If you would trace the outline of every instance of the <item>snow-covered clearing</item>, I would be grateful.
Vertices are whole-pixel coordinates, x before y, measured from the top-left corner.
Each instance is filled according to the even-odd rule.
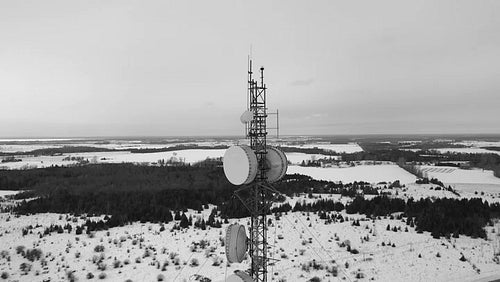
[[[296,146],[297,145],[284,145],[287,146],[303,148],[315,148],[322,149],[339,153],[351,153],[360,152],[364,150],[356,143],[338,144],[333,144],[325,142],[319,142],[315,143],[312,143],[300,145]]]
[[[18,193],[21,191],[11,190],[0,190],[0,198],[3,197],[10,195],[13,195]]]
[[[307,162],[308,161],[312,161],[326,158],[327,159],[341,160],[339,156],[333,156],[318,154],[309,154],[293,152],[287,152],[286,154],[287,160],[293,164],[299,164],[303,161]]]
[[[428,232],[420,234],[400,220],[363,220],[364,216],[342,214],[351,220],[341,223],[326,224],[314,213],[289,213],[278,220],[271,216],[273,223],[269,227],[268,237],[272,246],[269,251],[269,256],[278,259],[277,263],[269,266],[270,276],[276,279],[284,278],[288,281],[305,281],[316,276],[324,281],[333,280],[354,280],[357,273],[362,273],[366,280],[387,281],[464,281],[488,276],[498,271],[498,265],[493,262],[493,242],[480,239],[473,239],[462,236],[452,240],[432,239]],[[86,234],[78,235],[66,231],[62,234],[53,233],[40,239],[38,234],[51,224],[82,224],[84,220],[77,218],[77,223],[69,221],[57,214],[42,214],[17,217],[7,214],[0,214],[0,251],[7,251],[9,259],[0,257],[0,272],[7,272],[10,280],[29,281],[40,281],[47,279],[54,281],[66,280],[67,272],[74,271],[74,276],[80,280],[86,280],[87,273],[92,273],[96,280],[99,274],[105,273],[107,281],[123,281],[127,279],[134,281],[156,281],[159,274],[164,275],[164,281],[182,281],[190,279],[195,274],[203,275],[215,281],[222,281],[235,270],[246,270],[249,266],[249,260],[232,264],[226,268],[226,260],[222,244],[226,223],[222,229],[209,228],[205,231],[191,228],[180,231],[170,231],[173,223],[165,224],[166,231],[160,232],[160,224],[140,223],[109,229],[109,236],[106,231],[98,231],[92,239]],[[16,246],[24,246],[28,249],[35,247],[42,250],[46,267],[42,267],[40,259],[31,262],[16,253]],[[21,229],[29,225],[42,225],[33,229],[33,233],[21,237]],[[348,240],[352,249],[359,250],[358,254],[351,253],[338,245]],[[19,269],[22,263],[30,263],[32,267],[25,276]],[[191,246],[206,239],[208,246],[203,249],[199,246],[191,252]],[[333,267],[333,259],[338,267],[338,278],[327,270]],[[101,259],[105,269],[99,271],[97,264],[91,261]],[[247,226],[248,219],[230,220]],[[400,228],[397,232],[385,230],[387,225]],[[361,219],[359,227],[351,224],[355,218]],[[103,253],[93,250],[99,245],[104,247]],[[314,261],[318,265],[318,269],[306,266]],[[468,259],[464,262],[460,261],[461,253]],[[480,275],[474,270],[473,265],[480,270]],[[214,261],[220,261],[220,265],[214,265]],[[189,211],[193,216],[197,216],[196,212]],[[205,219],[209,211],[204,210]]]
[[[479,147],[496,146],[500,146],[500,141],[485,141],[469,140],[465,140],[463,141],[453,143],[456,144],[463,145],[473,147]]]
[[[148,164],[155,163],[162,159],[166,161],[170,160],[177,161],[182,161],[186,163],[195,163],[206,159],[207,158],[218,158],[223,156],[225,151],[224,149],[190,149],[188,150],[182,150],[165,152],[147,153],[130,153],[129,151],[117,152],[95,152],[68,154],[60,156],[19,157],[23,160],[20,162],[10,162],[0,164],[0,167],[11,169],[18,169],[26,167],[37,167],[35,168],[49,167],[54,165],[63,166],[71,165],[77,163],[76,161],[63,161],[63,159],[69,156],[72,157],[81,157],[93,163],[146,163]]]
[[[444,183],[451,184],[456,184],[460,183],[465,184],[491,184],[500,185],[500,178],[498,178],[493,175],[493,171],[489,170],[477,169],[462,169],[454,167],[438,166],[423,165],[418,167],[429,177],[437,178]]]
[[[394,164],[382,164],[380,165],[359,165],[352,167],[341,168],[333,167],[324,168],[312,167],[290,166],[288,168],[287,174],[297,173],[307,175],[318,180],[337,181],[341,181],[344,183],[348,183],[356,181],[363,181],[371,183],[386,182],[391,182],[398,180],[403,184],[416,182],[416,177]]]

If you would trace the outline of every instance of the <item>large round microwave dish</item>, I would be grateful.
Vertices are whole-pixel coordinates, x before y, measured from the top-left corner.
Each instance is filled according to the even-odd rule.
[[[253,120],[253,112],[252,112],[248,110],[244,112],[243,113],[240,117],[241,124],[242,123],[247,123]]]
[[[242,262],[245,256],[247,249],[247,237],[244,226],[239,224],[232,224],[227,227],[226,234],[225,250],[228,262],[233,263],[238,263]]]
[[[257,158],[253,150],[249,146],[241,145],[233,146],[226,150],[223,159],[223,166],[224,172],[227,178],[232,184],[237,185],[247,184],[251,182],[255,179],[258,169],[258,165]]]
[[[286,156],[280,149],[273,147],[268,147],[267,149],[266,162],[268,169],[266,173],[267,178],[268,182],[272,183],[277,181],[281,179],[286,173],[288,164]]]

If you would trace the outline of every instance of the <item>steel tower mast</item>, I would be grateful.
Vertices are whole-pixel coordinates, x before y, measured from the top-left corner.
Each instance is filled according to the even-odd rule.
[[[258,170],[254,181],[250,184],[236,191],[236,195],[250,212],[251,216],[251,223],[249,243],[249,254],[251,258],[251,265],[250,274],[255,282],[266,282],[268,273],[267,268],[269,259],[267,252],[268,245],[267,238],[267,214],[269,213],[275,190],[268,181],[266,173],[269,169],[266,162],[267,148],[267,135],[266,120],[267,116],[266,97],[266,92],[267,88],[264,82],[264,68],[260,67],[260,82],[253,78],[252,62],[250,59],[248,74],[248,101],[249,111],[253,113],[253,118],[249,123],[246,134],[250,141],[250,147],[256,154],[258,165]],[[240,195],[243,191],[248,192],[244,195]]]

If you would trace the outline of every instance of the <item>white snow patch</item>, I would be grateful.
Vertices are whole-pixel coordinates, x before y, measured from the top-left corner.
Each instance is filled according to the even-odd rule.
[[[313,143],[305,144],[297,146],[292,146],[290,147],[309,148],[315,148],[322,149],[339,153],[351,153],[360,152],[364,150],[356,143],[338,144],[325,143],[321,142],[316,142],[318,143]],[[288,146],[290,145],[285,145]]]
[[[290,166],[288,168],[287,174],[292,174],[297,173],[310,176],[315,179],[319,180],[336,181],[341,181],[344,183],[348,183],[356,181],[363,181],[371,183],[386,182],[392,182],[396,180],[399,180],[401,184],[412,183],[416,182],[416,177],[394,164],[383,164],[381,165],[360,165],[352,167],[342,168],[333,167],[323,168],[312,167]]]
[[[462,169],[454,167],[422,165],[418,167],[429,177],[436,178],[444,183],[449,184],[457,183],[468,184],[491,184],[500,185],[500,178],[498,178],[493,175],[493,171],[489,170],[477,169]]]

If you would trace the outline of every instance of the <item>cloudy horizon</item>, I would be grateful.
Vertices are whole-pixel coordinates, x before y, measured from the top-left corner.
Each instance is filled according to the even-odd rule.
[[[240,135],[244,132],[238,116],[245,110],[247,57],[252,45],[252,56],[257,67],[264,65],[268,91],[269,111],[279,108],[281,134],[286,135],[413,134],[499,134],[500,82],[500,1],[281,1],[277,2],[209,1],[50,1],[0,1],[0,137],[169,136],[195,136]]]

